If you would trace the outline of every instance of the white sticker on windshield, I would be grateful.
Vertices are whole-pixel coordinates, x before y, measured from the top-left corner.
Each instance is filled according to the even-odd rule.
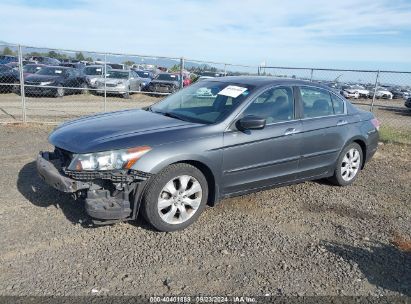
[[[177,76],[173,75],[170,75],[170,77],[175,78]]]
[[[229,85],[219,92],[218,95],[222,95],[234,98],[236,98],[247,90],[247,88],[237,86]]]
[[[101,68],[97,68],[96,70],[97,72],[101,72],[103,70]]]
[[[55,70],[56,75],[57,74],[61,74],[62,72],[62,70]]]

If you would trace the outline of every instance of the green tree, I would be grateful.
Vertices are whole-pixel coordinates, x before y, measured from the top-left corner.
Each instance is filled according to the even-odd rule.
[[[169,70],[172,72],[176,72],[180,71],[180,65],[178,64],[176,64],[172,66]]]
[[[76,52],[75,58],[76,60],[83,61],[85,60],[85,58],[82,52],[78,52],[77,54]]]
[[[1,54],[6,55],[15,55],[16,53],[12,51],[9,47],[6,46],[3,50],[3,53]]]
[[[135,62],[130,60],[126,60],[128,61],[124,61],[123,64],[127,66],[133,66],[131,65],[135,64]]]

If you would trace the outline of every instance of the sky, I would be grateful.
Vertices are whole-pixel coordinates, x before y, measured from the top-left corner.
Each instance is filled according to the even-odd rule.
[[[32,46],[94,51],[178,57],[193,59],[252,65],[264,64],[278,66],[339,68],[411,70],[411,0],[347,0],[341,1],[323,0],[313,1],[305,0],[287,1],[265,0],[179,0],[123,0],[119,1],[97,0],[0,0],[0,41]]]

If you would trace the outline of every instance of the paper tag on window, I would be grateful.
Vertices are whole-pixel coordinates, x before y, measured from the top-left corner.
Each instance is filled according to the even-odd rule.
[[[247,90],[247,88],[237,86],[229,85],[219,92],[218,95],[222,95],[234,98],[236,98]]]
[[[60,70],[55,70],[56,75],[57,74],[61,74],[63,72]]]

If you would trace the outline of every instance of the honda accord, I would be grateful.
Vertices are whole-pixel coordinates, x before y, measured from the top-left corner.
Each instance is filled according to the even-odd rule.
[[[37,159],[38,172],[45,182],[57,189],[84,200],[86,210],[96,225],[136,219],[139,212],[159,231],[172,231],[185,228],[196,220],[207,205],[213,206],[225,198],[304,181],[328,178],[334,185],[345,186],[351,184],[376,151],[378,144],[379,121],[371,113],[358,109],[338,93],[323,85],[291,79],[278,79],[267,77],[223,77],[201,81],[179,91],[146,109],[135,109],[89,116],[64,123],[55,129],[49,137],[49,141],[55,148],[53,152],[40,152]]]

